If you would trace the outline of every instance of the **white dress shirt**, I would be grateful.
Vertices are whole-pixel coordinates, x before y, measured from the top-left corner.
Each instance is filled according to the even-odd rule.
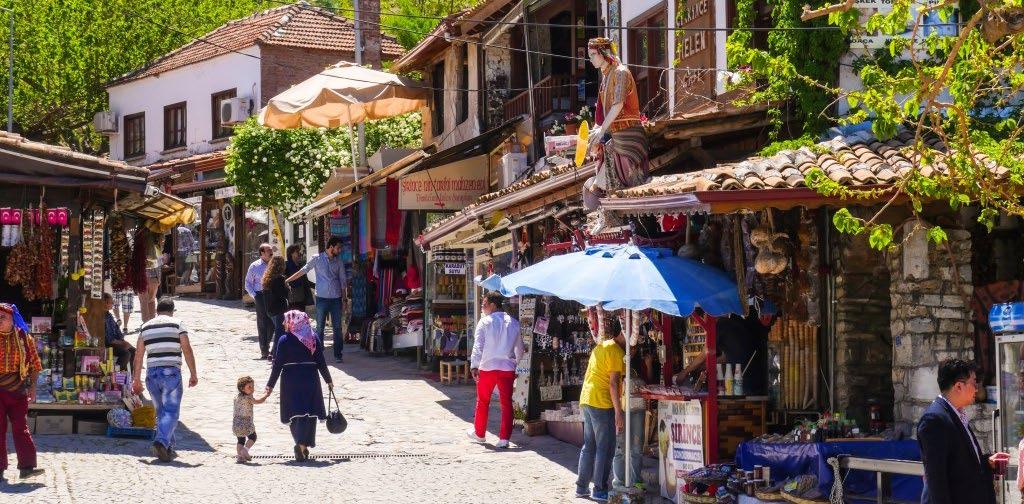
[[[520,335],[519,322],[504,312],[497,311],[482,317],[476,326],[473,349],[471,356],[471,368],[483,371],[515,371],[517,362],[525,352],[523,340]]]

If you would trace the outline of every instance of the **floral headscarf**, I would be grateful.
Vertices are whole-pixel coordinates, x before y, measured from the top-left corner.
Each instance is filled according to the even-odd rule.
[[[304,312],[297,310],[292,310],[284,313],[284,326],[286,330],[297,338],[311,353],[315,353],[318,341],[315,333],[311,328],[309,315]]]

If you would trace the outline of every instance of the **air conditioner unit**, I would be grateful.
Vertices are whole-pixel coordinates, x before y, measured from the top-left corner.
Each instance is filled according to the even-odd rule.
[[[96,130],[101,133],[117,133],[117,119],[115,114],[110,111],[100,111],[95,114],[93,124]]]
[[[520,179],[523,174],[529,167],[526,153],[507,153],[502,158],[503,187],[507,187]]]
[[[243,122],[249,117],[250,111],[250,100],[247,98],[241,98],[238,97],[226,99],[221,101],[220,110],[220,117],[222,125],[238,124]]]

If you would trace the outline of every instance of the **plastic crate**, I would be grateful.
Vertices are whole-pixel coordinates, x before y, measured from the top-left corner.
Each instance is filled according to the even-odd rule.
[[[155,438],[156,433],[155,429],[141,428],[134,427],[128,428],[119,428],[111,426],[107,426],[107,437],[122,437],[141,438],[151,440]]]

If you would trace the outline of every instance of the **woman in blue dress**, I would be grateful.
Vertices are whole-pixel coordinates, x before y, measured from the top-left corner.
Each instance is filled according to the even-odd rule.
[[[277,350],[274,355],[272,372],[267,384],[265,394],[270,395],[279,377],[282,383],[280,405],[281,423],[289,424],[295,445],[294,452],[296,461],[309,460],[309,447],[315,447],[316,423],[326,418],[326,414],[319,374],[329,388],[333,389],[332,379],[323,354],[323,343],[312,329],[308,315],[302,311],[293,310],[284,314],[284,334],[277,343]]]

